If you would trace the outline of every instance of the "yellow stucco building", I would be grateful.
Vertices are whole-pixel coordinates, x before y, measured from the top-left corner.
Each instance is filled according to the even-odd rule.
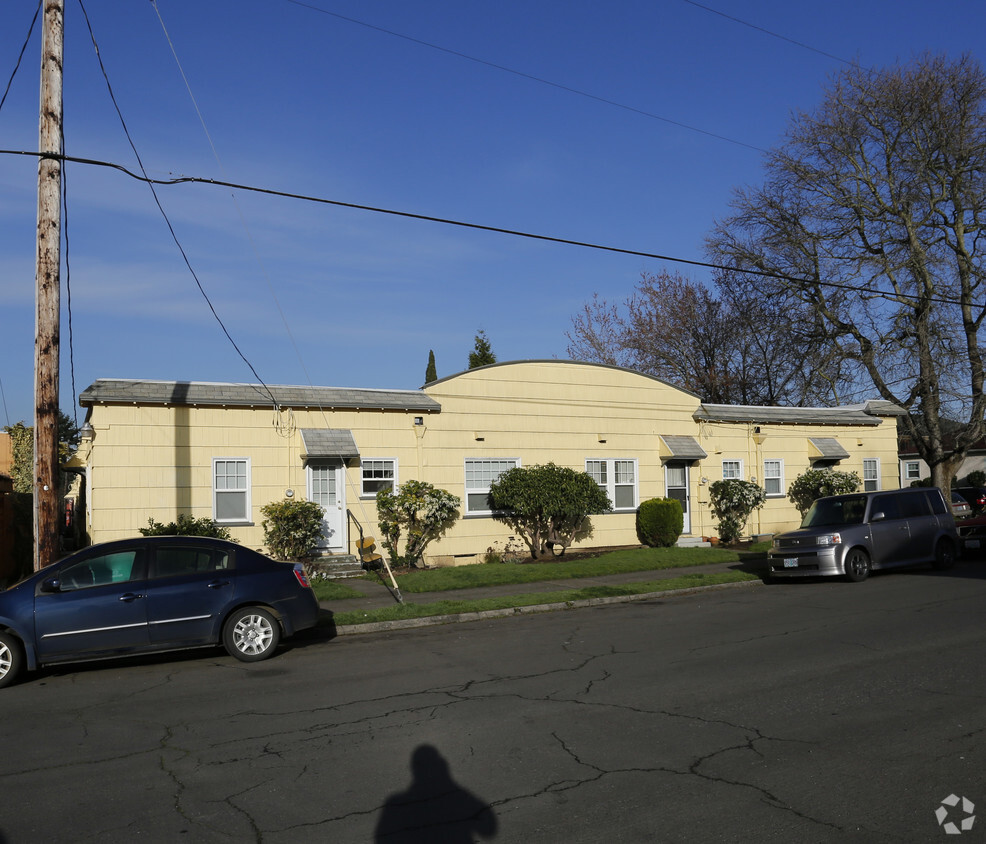
[[[593,517],[594,535],[583,547],[636,546],[635,513],[641,501],[656,497],[677,497],[685,512],[685,539],[716,535],[707,492],[710,483],[728,476],[757,482],[769,493],[765,506],[752,516],[746,532],[761,535],[795,527],[800,517],[786,496],[788,483],[811,466],[833,466],[860,474],[867,489],[898,487],[896,408],[882,400],[838,408],[770,408],[702,404],[698,397],[650,376],[606,365],[551,360],[504,363],[473,369],[409,391],[190,382],[99,379],[80,395],[89,426],[77,459],[86,467],[88,529],[94,543],[133,535],[151,519],[167,523],[182,515],[213,518],[228,527],[237,542],[263,549],[261,506],[288,496],[318,501],[325,513],[325,553],[350,554],[358,527],[377,536],[375,493],[381,488],[417,478],[449,491],[462,499],[460,520],[442,540],[429,546],[426,563],[473,562],[492,546],[504,547],[510,530],[491,518],[487,496],[491,482],[509,467],[551,463],[586,471],[608,492],[614,511]]]

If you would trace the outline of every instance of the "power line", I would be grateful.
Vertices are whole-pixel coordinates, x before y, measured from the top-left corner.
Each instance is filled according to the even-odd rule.
[[[895,298],[893,293],[865,286],[829,281],[818,281],[779,273],[682,258],[658,253],[594,243],[482,224],[367,205],[201,177],[183,176],[166,179],[153,179],[146,175],[139,175],[116,163],[64,155],[60,156],[36,152],[0,149],[0,154],[46,157],[57,157],[64,161],[102,167],[119,171],[134,179],[152,185],[203,184],[295,200],[375,213],[553,243],[613,253],[647,258],[691,266],[790,282],[803,285],[816,285],[833,289],[868,293],[876,297],[888,299]],[[957,300],[933,296],[928,299],[934,303],[948,305],[962,304]],[[976,307],[986,308],[986,304],[972,303]]]
[[[149,178],[120,109],[108,77],[89,18],[82,0],[79,1],[99,66],[103,75],[111,101],[116,111],[126,137],[143,176],[138,176],[122,167],[118,167],[132,177],[147,184],[151,191],[156,205],[163,218],[188,270],[216,320],[231,345],[266,392],[274,407],[279,407],[276,398],[236,343],[220,317],[194,269],[154,188],[154,184],[167,184]],[[63,155],[58,157],[64,161],[75,160]]]
[[[854,67],[861,67],[857,62],[844,59],[840,57],[778,33],[734,16],[725,13],[693,0],[681,0],[683,2],[744,26],[817,54]]]
[[[16,62],[5,89],[2,97],[0,97],[0,111],[2,109],[21,64],[25,52],[34,30],[42,5],[42,0],[40,0],[36,9],[26,37],[19,54]]]
[[[254,257],[260,268],[286,331],[304,372],[311,385],[312,381],[277,296],[265,265],[261,258],[251,231],[236,196],[235,192],[231,192],[231,197],[254,253]],[[220,170],[225,177],[226,172],[212,137],[209,131],[173,42],[165,24],[156,0],[151,1],[169,47],[177,65],[199,121]]]
[[[354,18],[324,9],[301,0],[286,0],[294,5],[381,33],[441,52],[531,81],[652,119],[758,152],[767,152],[763,148],[647,111],[621,102],[597,95],[560,83],[430,42]]]

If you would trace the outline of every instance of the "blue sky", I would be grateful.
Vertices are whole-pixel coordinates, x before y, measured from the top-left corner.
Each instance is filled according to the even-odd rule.
[[[928,51],[983,56],[984,8],[979,0],[958,0],[948,6],[915,0],[795,3],[784,0],[639,0],[480,3],[379,0],[143,0],[86,0],[85,6],[116,99],[143,164],[152,178],[192,176],[700,261],[705,234],[727,210],[732,188],[761,181],[762,150],[779,143],[792,112],[814,108],[841,58],[877,68]],[[630,293],[641,272],[676,268],[703,282],[709,272],[659,261],[198,184],[158,187],[159,197],[194,271],[240,350],[265,383],[412,389],[421,386],[431,348],[441,377],[465,369],[477,330],[485,330],[499,361],[564,357],[572,317],[594,293],[618,301]],[[72,413],[72,367],[76,394],[98,377],[246,382],[256,380],[213,317],[146,186],[110,168],[68,164],[68,274],[63,246],[61,406]],[[0,425],[32,419],[37,164],[33,158],[0,154]],[[65,125],[67,154],[138,168],[96,60],[78,0],[66,0]],[[40,20],[0,114],[0,149],[37,150]],[[0,6],[0,85],[6,86],[28,31],[36,0],[6,0]],[[67,276],[71,283],[72,339],[70,357]]]

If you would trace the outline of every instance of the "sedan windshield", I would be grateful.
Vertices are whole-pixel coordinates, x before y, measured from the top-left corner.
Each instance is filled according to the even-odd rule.
[[[814,502],[804,516],[801,527],[840,526],[862,524],[867,500],[864,496],[849,496],[851,497],[827,498],[819,499]]]

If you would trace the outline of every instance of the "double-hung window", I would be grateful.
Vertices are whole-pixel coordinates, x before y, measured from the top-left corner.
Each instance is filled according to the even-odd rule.
[[[743,464],[742,460],[722,460],[722,475],[724,480],[733,479],[743,479]]]
[[[881,488],[880,479],[880,463],[879,459],[873,458],[863,458],[863,488],[866,492],[879,490]]]
[[[250,458],[213,458],[213,517],[216,522],[225,523],[250,522]]]
[[[908,482],[921,479],[920,461],[905,461],[905,480]]]
[[[765,492],[768,497],[784,496],[783,460],[779,459],[764,459],[764,488]]]
[[[519,466],[521,462],[516,458],[466,458],[465,463],[465,483],[466,515],[488,515],[492,513],[492,509],[489,499],[490,486],[504,473]]]
[[[607,495],[614,510],[634,510],[637,506],[637,461],[633,459],[586,459],[586,471]]]
[[[397,473],[397,460],[392,458],[363,458],[361,462],[361,497],[366,498],[374,497],[382,488],[391,492],[395,490],[398,482]]]

